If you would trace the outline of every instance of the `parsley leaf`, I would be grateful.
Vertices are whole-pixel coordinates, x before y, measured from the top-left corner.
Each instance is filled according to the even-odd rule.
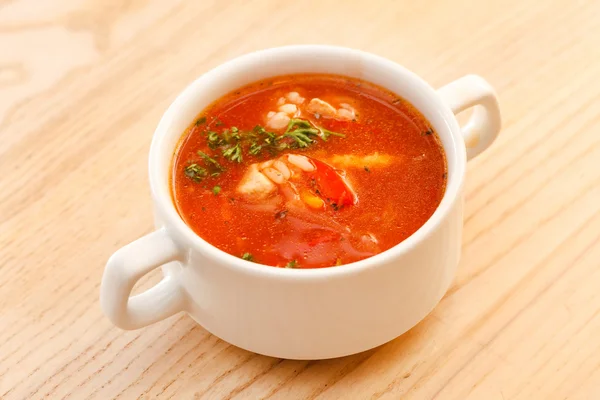
[[[314,135],[318,135],[318,130],[311,128],[304,128],[302,129],[297,129],[293,131],[285,133],[282,137],[288,137],[293,139],[295,143],[293,143],[296,147],[303,148],[307,147],[315,141],[309,136]]]
[[[344,138],[347,136],[344,134],[338,133],[328,130],[324,128],[320,128],[321,132],[321,138],[325,141],[327,141],[330,135],[331,136],[335,136]]]
[[[296,129],[301,128],[307,129],[308,128],[312,128],[312,127],[309,121],[301,119],[298,119],[292,118],[288,124],[287,128],[284,134],[290,132],[291,128],[296,127]]]
[[[217,170],[219,171],[223,171],[225,169],[213,158],[212,158],[208,155],[202,151],[198,151],[197,154],[201,157],[202,157],[206,164],[213,167]]]
[[[249,149],[249,153],[253,155],[255,155],[259,154],[262,149],[262,145],[259,145],[255,140],[251,145]]]
[[[262,126],[258,125],[257,125],[253,128],[253,132],[258,134],[262,134],[266,133],[266,131]]]
[[[223,150],[223,156],[231,161],[235,161],[239,163],[243,162],[242,149],[239,142],[237,144],[227,149]]]
[[[196,163],[193,163],[189,165],[184,169],[184,174],[189,178],[197,182],[203,181],[202,180],[205,176],[206,178],[207,173],[206,169],[197,165]]]
[[[223,141],[222,139],[217,132],[213,131],[208,131],[208,136],[207,138],[209,147],[213,149],[225,143]]]

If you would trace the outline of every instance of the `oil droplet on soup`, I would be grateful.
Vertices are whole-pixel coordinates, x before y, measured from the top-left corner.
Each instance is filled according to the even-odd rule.
[[[335,267],[370,257],[397,245],[421,227],[435,211],[444,194],[446,182],[446,160],[439,139],[426,119],[410,104],[387,90],[363,81],[339,76],[303,74],[278,77],[248,85],[222,97],[200,113],[184,134],[174,157],[171,189],[174,202],[181,217],[198,235],[221,250],[249,261],[284,268],[308,268]]]

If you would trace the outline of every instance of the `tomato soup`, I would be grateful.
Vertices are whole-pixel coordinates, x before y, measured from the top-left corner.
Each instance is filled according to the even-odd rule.
[[[306,268],[339,267],[378,254],[400,243],[423,225],[437,208],[445,191],[447,171],[445,156],[438,137],[424,116],[405,100],[382,88],[364,81],[339,76],[304,74],[277,77],[248,85],[224,96],[202,111],[184,133],[173,160],[171,185],[173,200],[180,215],[196,234],[223,251],[253,262],[281,268]]]

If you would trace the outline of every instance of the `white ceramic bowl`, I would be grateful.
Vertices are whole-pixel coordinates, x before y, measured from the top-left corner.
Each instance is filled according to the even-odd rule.
[[[500,114],[494,90],[481,78],[473,75],[461,78],[436,91],[418,76],[390,60],[360,51],[340,47],[307,45],[274,48],[245,55],[228,62],[202,75],[183,91],[165,113],[155,132],[149,156],[149,171],[157,230],[118,250],[108,261],[101,286],[101,306],[114,324],[124,329],[136,329],[184,311],[210,332],[228,342],[245,349],[270,356],[295,359],[320,359],[349,355],[378,346],[402,334],[423,319],[441,299],[453,279],[460,255],[463,212],[463,191],[466,162],[492,144],[500,129]],[[447,156],[448,176],[446,192],[437,210],[417,232],[396,246],[376,256],[344,266],[320,269],[280,269],[248,262],[217,249],[195,234],[178,215],[170,194],[169,181],[171,162],[178,141],[186,128],[200,111],[221,96],[246,84],[270,77],[293,73],[331,73],[363,79],[384,87],[409,101],[421,111],[438,133]],[[140,277],[161,265],[165,278],[158,284],[140,295],[130,297],[131,288]],[[473,115],[465,127],[459,127],[454,114],[470,107],[475,107]]]

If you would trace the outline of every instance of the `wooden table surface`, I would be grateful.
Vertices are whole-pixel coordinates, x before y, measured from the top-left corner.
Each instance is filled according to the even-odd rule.
[[[0,15],[0,399],[190,399],[599,399],[600,389],[600,1],[457,0],[453,1],[209,1],[1,0]],[[153,230],[146,162],[153,129],[169,103],[195,77],[230,58],[257,49],[295,43],[327,43],[359,48],[396,60],[437,86],[471,72],[485,76],[498,90],[504,119],[501,136],[491,149],[468,165],[463,258],[454,285],[430,316],[403,336],[374,350],[344,358],[309,362],[268,358],[240,350],[207,333],[184,314],[143,329],[126,333],[112,326],[99,310],[99,283],[106,260],[115,249]],[[142,287],[159,279],[153,273]]]

